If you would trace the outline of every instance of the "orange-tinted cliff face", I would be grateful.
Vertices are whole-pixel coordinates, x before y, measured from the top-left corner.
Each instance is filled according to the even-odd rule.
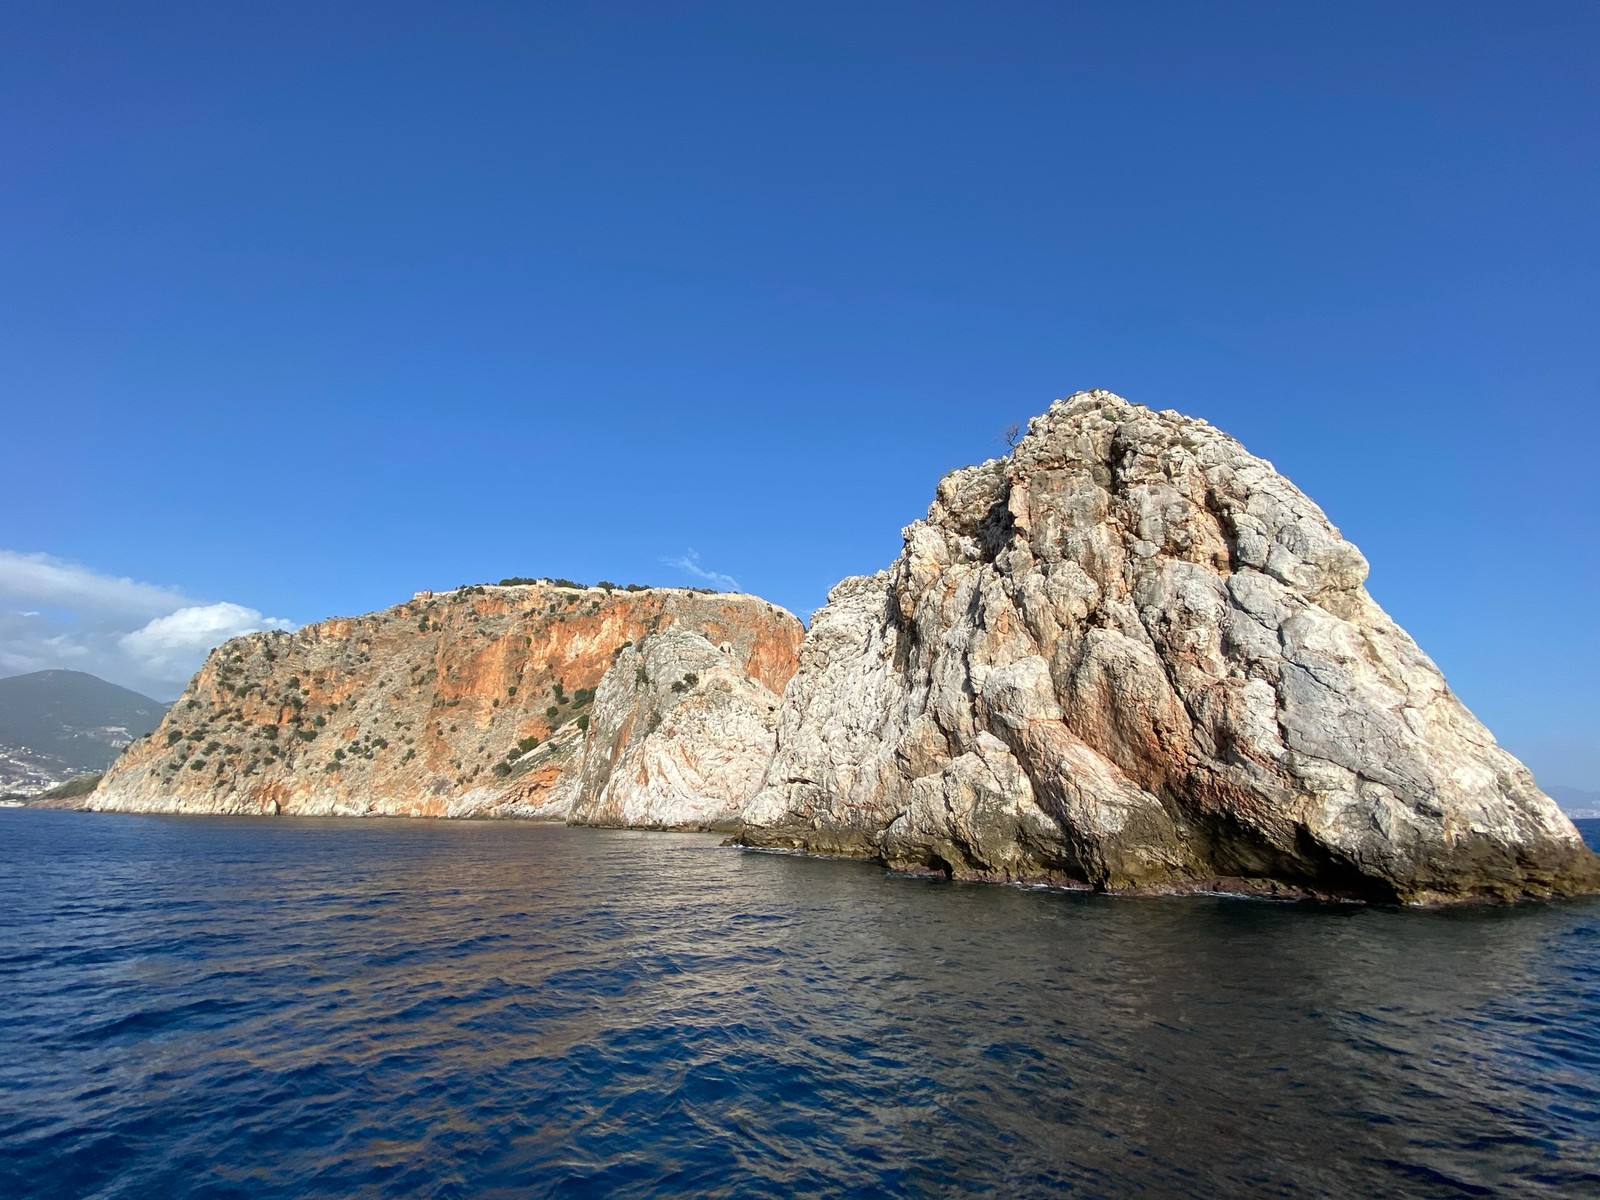
[[[580,764],[594,688],[624,649],[668,628],[700,634],[761,685],[780,693],[794,671],[803,628],[794,616],[756,597],[663,589],[628,592],[538,585],[464,588],[361,617],[331,619],[290,634],[272,631],[238,638],[215,650],[155,734],[129,748],[88,801],[92,808],[151,811],[458,816],[531,815],[556,811]]]

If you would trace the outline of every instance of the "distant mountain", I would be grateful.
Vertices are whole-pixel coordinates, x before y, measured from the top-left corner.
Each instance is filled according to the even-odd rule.
[[[1553,785],[1542,788],[1554,800],[1571,816],[1582,818],[1600,817],[1600,791],[1591,791],[1559,785]]]
[[[51,670],[0,679],[0,792],[36,794],[76,775],[103,770],[135,739],[156,729],[168,705],[83,672],[64,670]]]

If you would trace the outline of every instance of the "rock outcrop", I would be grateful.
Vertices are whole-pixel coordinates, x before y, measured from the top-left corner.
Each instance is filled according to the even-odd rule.
[[[765,674],[742,659],[740,649],[728,643],[718,646],[687,629],[669,629],[626,648],[599,684],[576,795],[567,814],[570,823],[635,827],[733,829],[738,825],[743,804],[761,784],[774,747],[781,688],[794,668]]]
[[[1215,890],[1408,902],[1557,895],[1600,889],[1600,864],[1559,809],[1449,691],[1438,669],[1365,592],[1366,563],[1316,506],[1270,466],[1206,423],[1092,391],[1055,403],[1006,458],[949,474],[889,570],[839,583],[807,633],[793,616],[755,597],[669,589],[622,591],[544,583],[427,593],[380,613],[236,639],[215,651],[156,732],[126,750],[83,806],[107,810],[268,814],[538,817],[601,825],[734,830],[745,845],[873,857],[895,868],[1128,892]]]
[[[1413,902],[1564,894],[1600,888],[1600,864],[1558,808],[1451,693],[1437,668],[1363,589],[1368,565],[1314,504],[1268,464],[1204,422],[1090,391],[1055,403],[1006,458],[952,473],[941,482],[927,517],[906,529],[902,554],[889,571],[840,583],[815,618],[782,703],[775,754],[761,791],[744,807],[743,843],[876,857],[893,866],[975,879],[1044,881],[1115,891],[1223,890]]]
[[[695,763],[711,776],[730,763],[729,779],[757,778],[772,752],[774,720],[738,720],[703,693],[775,698],[793,672],[803,628],[793,616],[756,597],[675,589],[618,590],[538,585],[471,587],[419,598],[377,614],[325,621],[294,633],[266,632],[235,639],[215,650],[154,734],[128,748],[84,805],[97,810],[258,814],[563,817],[581,795],[591,823],[648,811],[647,824],[703,825],[702,812],[727,821],[710,782],[699,809],[659,779],[654,763],[679,764],[678,781],[700,786]],[[641,708],[648,729],[623,733],[613,723],[627,702],[620,682],[597,704],[601,680],[631,681],[635,659],[667,670],[687,654],[666,649],[679,646],[705,647],[715,661],[679,704]],[[639,800],[618,774],[608,784],[584,743],[592,721],[620,745]],[[688,730],[699,734],[692,748],[679,745]],[[711,713],[694,726],[689,712]]]

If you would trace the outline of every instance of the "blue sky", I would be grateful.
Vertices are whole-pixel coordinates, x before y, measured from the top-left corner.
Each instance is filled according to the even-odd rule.
[[[13,1],[0,14],[0,396],[5,412],[0,668],[76,664],[158,688],[126,637],[176,613],[161,670],[228,628],[370,610],[433,587],[519,574],[693,584],[685,558],[806,615],[839,577],[886,565],[943,471],[996,454],[1000,429],[1085,386],[1206,417],[1285,470],[1371,558],[1371,591],[1440,663],[1465,701],[1547,782],[1600,789],[1594,458],[1600,323],[1599,8],[1592,4],[1272,4],[840,3],[57,5]],[[153,588],[131,612],[118,587]]]

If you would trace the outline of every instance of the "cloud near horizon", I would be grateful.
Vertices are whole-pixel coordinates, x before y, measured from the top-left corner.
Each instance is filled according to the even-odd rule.
[[[25,553],[0,548],[0,596],[17,599],[42,608],[74,610],[122,615],[158,616],[190,602],[178,589],[102,574],[84,566],[43,553]],[[39,615],[36,611],[21,615]]]
[[[212,648],[233,637],[266,629],[292,630],[296,625],[284,619],[265,617],[257,610],[229,602],[189,606],[167,615],[153,619],[141,628],[118,638],[121,648],[155,678],[187,678]]]
[[[296,623],[232,602],[200,603],[179,589],[101,573],[89,567],[46,554],[0,549],[0,675],[57,668],[83,670],[162,700],[175,697],[212,648],[233,637],[266,629],[293,630]]]
[[[692,576],[714,584],[720,587],[737,591],[742,590],[738,580],[727,574],[707,569],[701,565],[697,551],[690,547],[684,554],[673,557],[667,557],[662,560],[665,564],[681,569]]]

